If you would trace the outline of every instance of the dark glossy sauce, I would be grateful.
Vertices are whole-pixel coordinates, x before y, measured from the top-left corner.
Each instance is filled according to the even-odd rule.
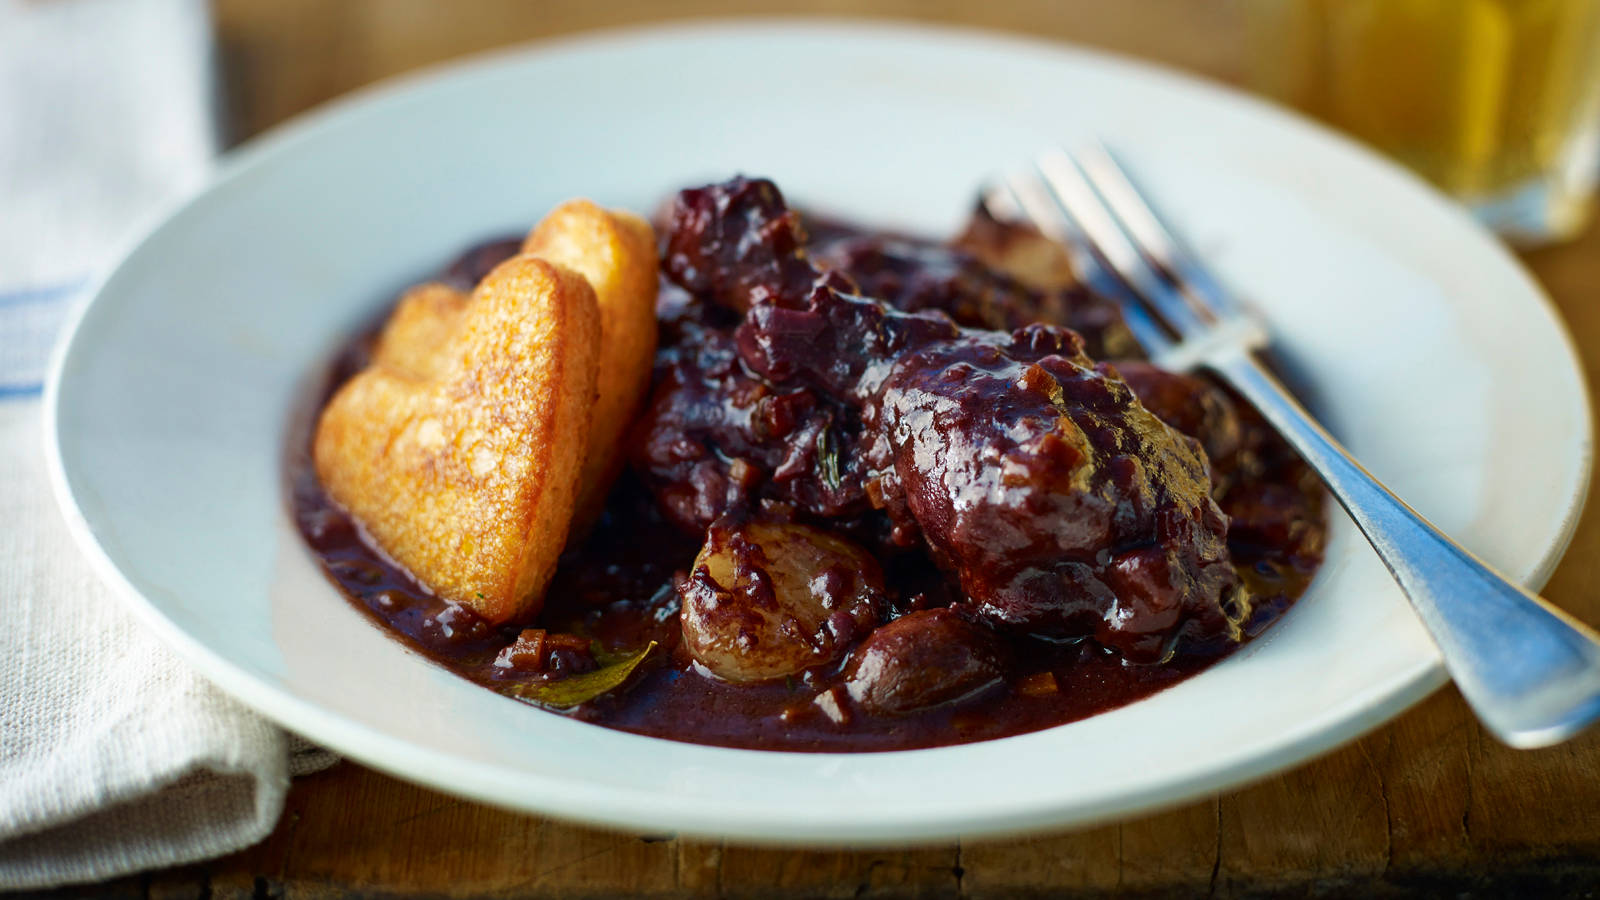
[[[1015,638],[1007,678],[957,702],[903,716],[841,715],[817,699],[841,683],[844,662],[772,684],[730,684],[707,675],[681,647],[676,582],[693,564],[700,540],[669,522],[637,476],[625,472],[609,498],[605,514],[583,545],[566,551],[537,621],[493,628],[464,608],[439,601],[367,543],[357,526],[325,495],[311,468],[309,446],[315,415],[338,385],[365,366],[372,328],[344,347],[291,438],[288,473],[295,521],[328,575],[355,605],[410,646],[471,681],[495,690],[518,676],[494,660],[528,626],[582,635],[618,652],[659,644],[625,686],[560,714],[627,731],[677,740],[742,748],[818,751],[871,751],[916,748],[1005,737],[1070,722],[1139,700],[1201,672],[1238,646],[1176,655],[1159,665],[1131,665],[1090,638],[1069,642]],[[1257,420],[1245,415],[1242,426],[1252,450],[1232,478],[1234,530],[1229,545],[1235,567],[1256,602],[1245,631],[1253,636],[1281,615],[1306,588],[1319,563],[1324,528],[1320,493],[1301,463]],[[932,563],[922,552],[912,551],[885,560],[886,584],[900,614],[929,602]],[[477,247],[448,270],[446,279],[470,285],[514,244]]]

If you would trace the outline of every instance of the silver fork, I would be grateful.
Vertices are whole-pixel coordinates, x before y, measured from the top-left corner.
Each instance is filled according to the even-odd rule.
[[[1134,335],[1163,367],[1179,370],[1202,368],[1218,376],[1254,405],[1320,476],[1386,564],[1433,637],[1456,684],[1487,728],[1510,746],[1529,748],[1559,743],[1600,718],[1600,637],[1581,623],[1501,575],[1445,535],[1373,477],[1257,361],[1252,352],[1267,345],[1267,332],[1170,232],[1107,149],[1094,144],[1072,155],[1057,149],[1039,156],[1031,167],[986,189],[983,202],[996,218],[1027,221],[1066,248],[1091,287],[1118,301]]]

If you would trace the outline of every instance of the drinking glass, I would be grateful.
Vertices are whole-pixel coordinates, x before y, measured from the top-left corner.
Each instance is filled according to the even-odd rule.
[[[1600,0],[1242,0],[1247,27],[1251,85],[1260,92],[1287,103],[1357,137],[1397,159],[1472,208],[1482,221],[1516,243],[1536,244],[1573,236],[1586,220],[1600,168]]]

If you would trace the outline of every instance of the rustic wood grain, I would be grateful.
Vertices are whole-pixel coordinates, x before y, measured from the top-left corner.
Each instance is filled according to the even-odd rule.
[[[216,20],[230,80],[236,135],[249,136],[320,101],[383,78],[465,54],[522,42],[608,27],[733,15],[861,15],[991,28],[1040,37],[1069,39],[1172,63],[1206,75],[1227,78],[1237,75],[1240,37],[1231,5],[1213,0],[993,0],[813,0],[807,3],[772,0],[551,0],[534,3],[519,0],[215,0]]]
[[[230,897],[383,895],[588,897],[637,896],[905,897],[1282,895],[1593,895],[1600,887],[1600,733],[1540,752],[1511,751],[1489,739],[1449,688],[1377,732],[1294,771],[1229,794],[1133,821],[1058,835],[903,850],[833,851],[758,849],[660,836],[623,835],[513,814],[445,796],[348,764],[295,783],[279,829],[262,845],[212,863],[65,893],[77,896]],[[415,67],[509,43],[612,25],[747,11],[861,13],[965,24],[1069,39],[1168,62],[1211,77],[1233,80],[1239,56],[1232,6],[1207,0],[1145,0],[1123,3],[1029,0],[822,0],[805,4],[711,0],[522,3],[517,0],[348,0],[221,0],[216,6],[236,133],[245,137],[342,92]],[[1579,241],[1524,256],[1585,349],[1589,384],[1600,385],[1600,228]],[[1600,505],[1591,503],[1566,558],[1546,589],[1547,596],[1593,624],[1600,618]]]

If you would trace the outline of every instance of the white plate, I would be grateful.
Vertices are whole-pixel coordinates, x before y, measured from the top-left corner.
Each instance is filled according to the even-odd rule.
[[[634,829],[805,843],[901,842],[1085,823],[1196,797],[1294,764],[1381,723],[1444,681],[1434,650],[1375,557],[1340,517],[1325,566],[1307,597],[1265,637],[1211,670],[1160,695],[1079,723],[990,743],[885,754],[793,754],[720,749],[640,737],[571,721],[489,693],[410,653],[358,614],[319,574],[286,517],[283,431],[304,379],[375,305],[476,239],[522,228],[571,194],[646,211],[676,187],[741,172],[771,175],[797,201],[871,221],[945,234],[961,219],[981,178],[1049,144],[1093,134],[1130,149],[1146,180],[1224,275],[1259,302],[1326,420],[1382,478],[1475,551],[1527,584],[1545,579],[1573,528],[1590,467],[1590,429],[1582,381],[1568,340],[1539,290],[1493,239],[1411,177],[1332,135],[1231,93],[1137,64],[1053,45],[929,28],[764,22],[613,33],[501,55],[368,91],[281,129],[234,154],[208,189],[157,226],[105,281],[59,358],[49,394],[58,492],[84,548],[156,632],[224,689],[295,731],[373,766],[427,785],[504,806]]]

